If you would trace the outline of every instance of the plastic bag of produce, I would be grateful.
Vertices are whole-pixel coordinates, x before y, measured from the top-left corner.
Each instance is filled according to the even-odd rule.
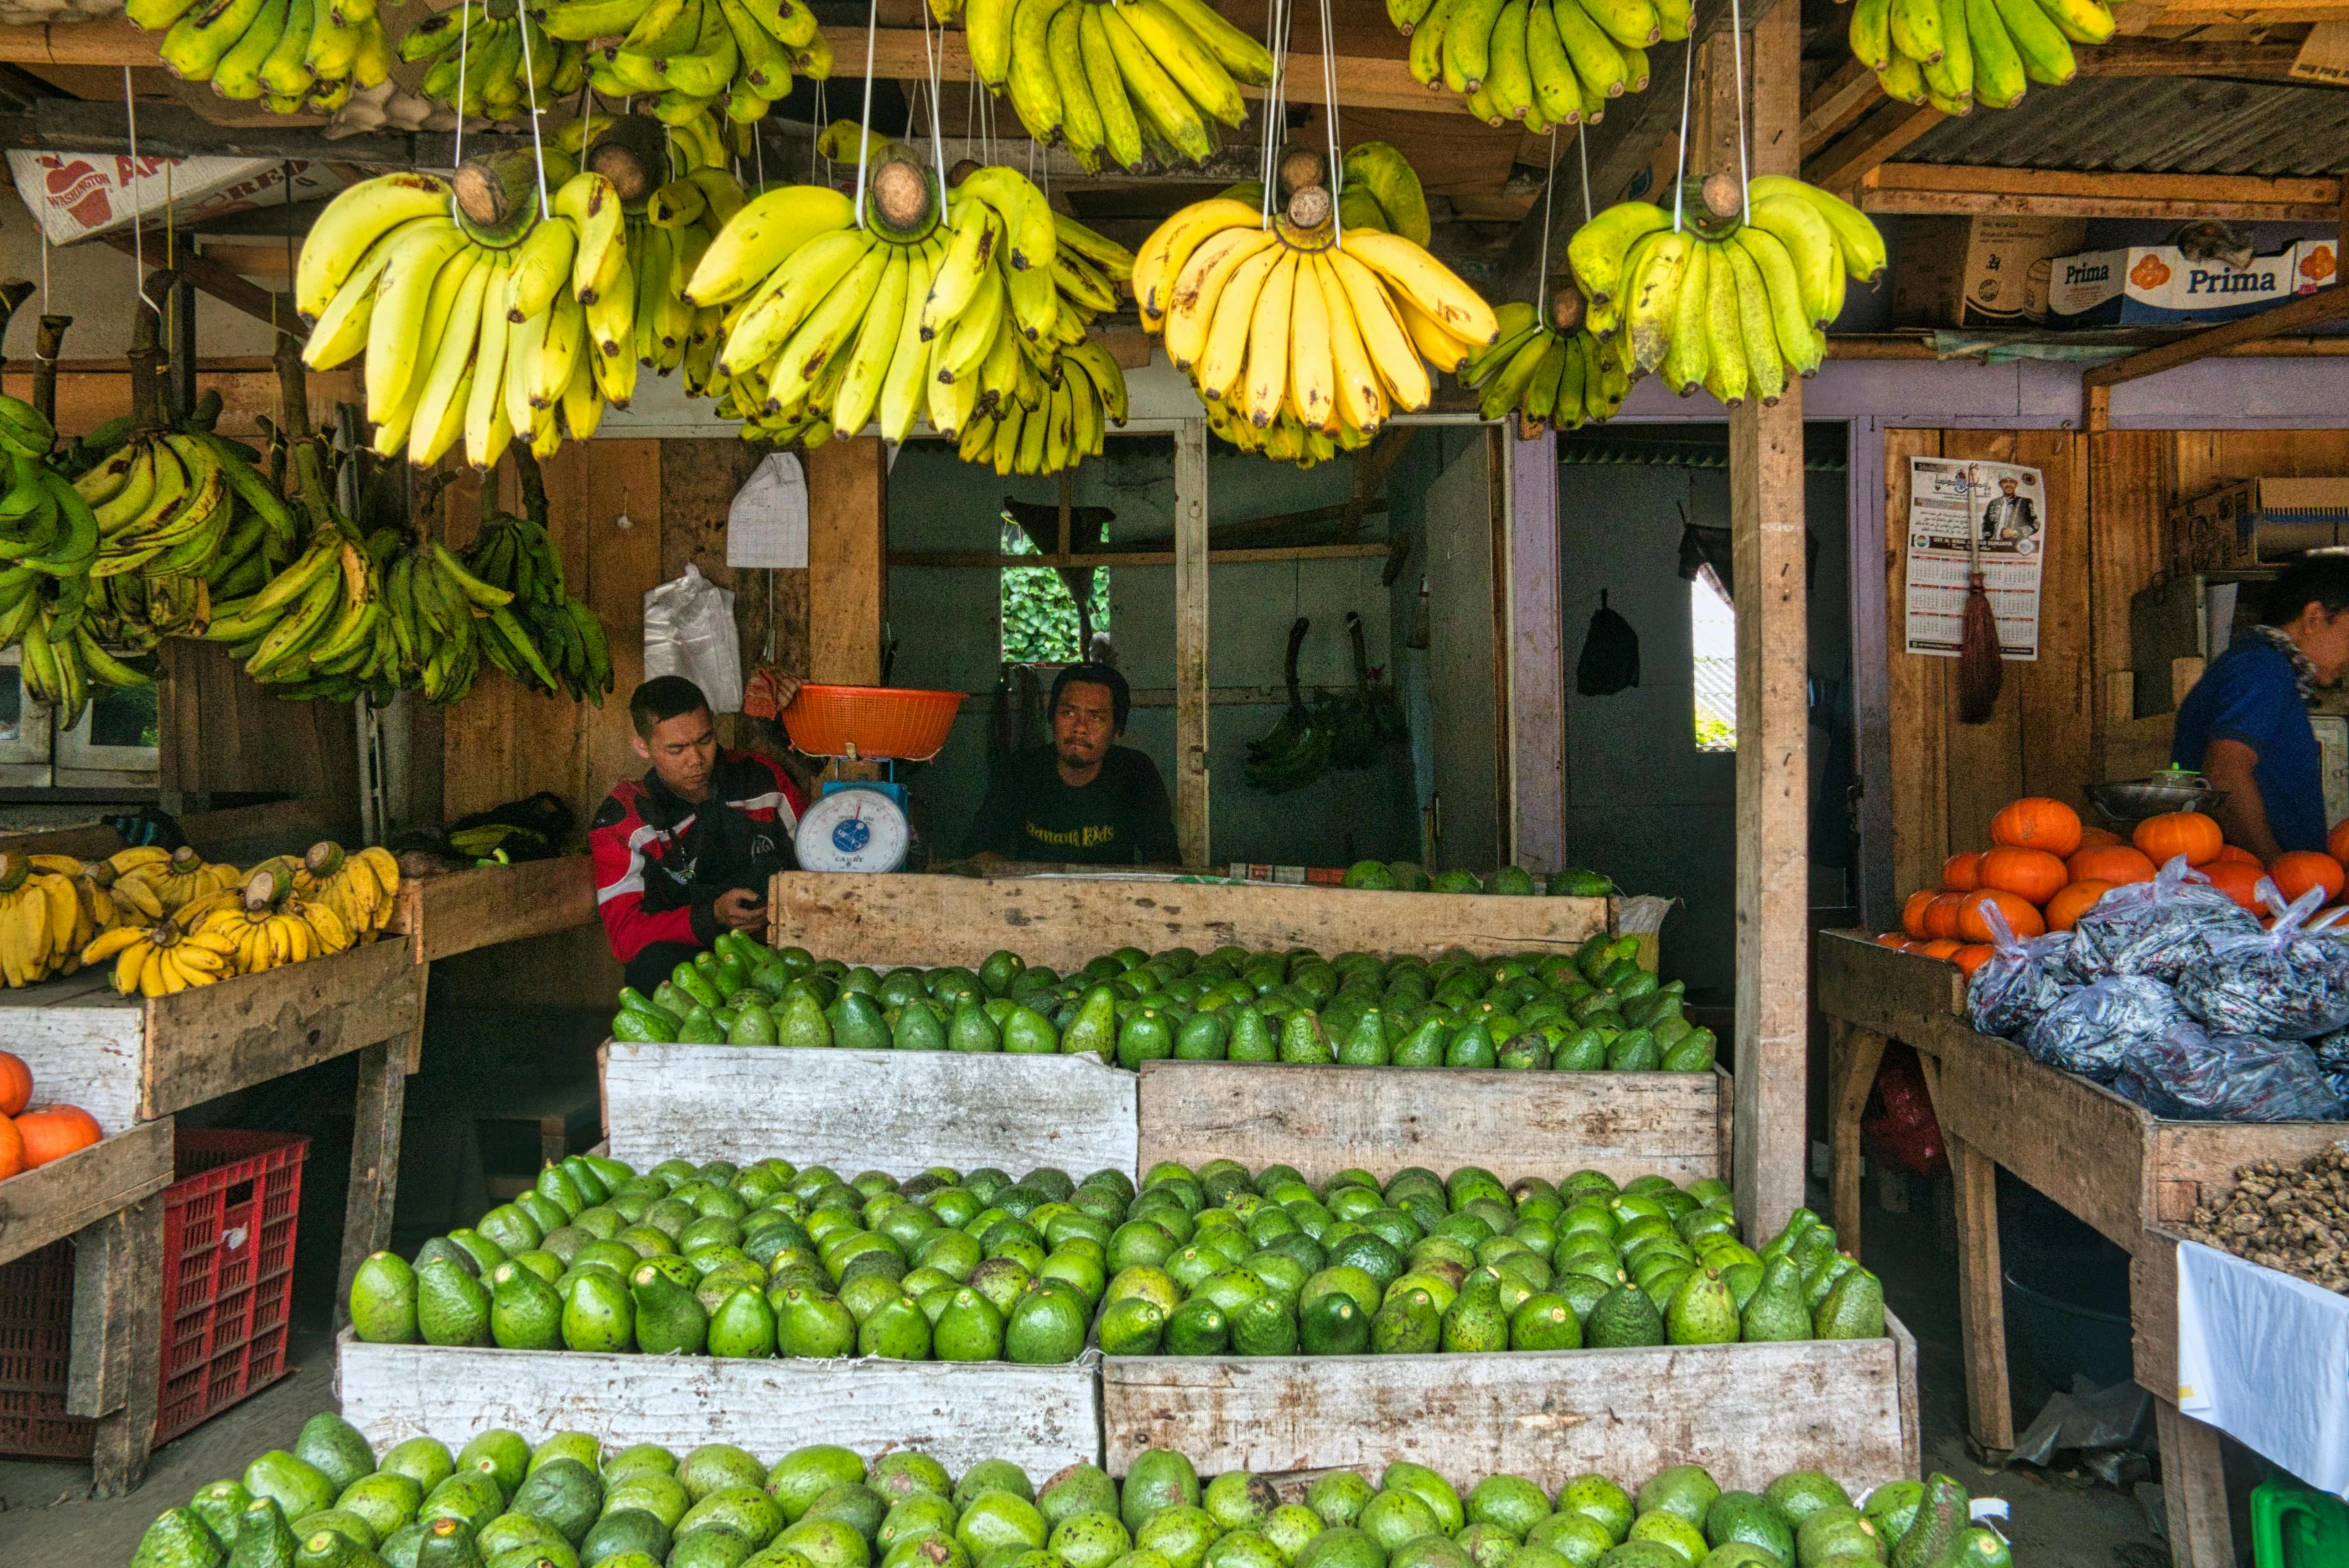
[[[2140,975],[2174,983],[2190,963],[2206,955],[2214,939],[2261,934],[2259,921],[2177,856],[2161,868],[2153,882],[2123,885],[2108,892],[2076,923],[2069,963],[2076,977],[2088,983],[2115,976]]]
[[[2071,940],[2069,932],[2018,940],[1993,902],[1985,901],[1981,910],[1992,937],[1993,955],[1976,968],[1967,988],[1967,1012],[1975,1030],[2012,1039],[2023,1034],[2064,996],[2062,971]]]
[[[2330,936],[2309,936],[2302,927],[2327,897],[2321,884],[2279,911],[2273,929],[2244,936],[2216,938],[2209,954],[2189,964],[2176,984],[2178,998],[2188,1012],[2216,1033],[2255,1035],[2277,1040],[2303,1040],[2334,1033],[2349,1024],[2349,944]],[[2272,884],[2263,880],[2259,887],[2272,906],[2282,903]]]
[[[2104,979],[2068,993],[2041,1016],[2021,1042],[2032,1057],[2048,1065],[2080,1074],[2098,1082],[2110,1082],[2135,1043],[2156,1038],[2178,1023],[2190,1021],[2167,985],[2147,977],[2126,975]]]
[[[2139,1037],[2130,1043],[2112,1088],[2161,1118],[2185,1120],[2271,1121],[2301,1120],[2338,1121],[2344,1116],[2343,1102],[2319,1070],[2314,1053],[2302,1042],[2272,1040],[2244,1034],[2213,1033],[2184,1018],[2157,1036]]]

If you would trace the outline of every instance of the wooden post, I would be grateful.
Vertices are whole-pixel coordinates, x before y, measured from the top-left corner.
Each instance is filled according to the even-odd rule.
[[[1803,1200],[1807,1152],[1808,923],[1807,630],[1802,386],[1796,379],[1772,408],[1750,400],[1731,412],[1730,453],[1737,661],[1736,1088],[1735,1190],[1740,1221],[1751,1235],[1773,1234]],[[1748,96],[1751,175],[1796,175],[1800,160],[1800,7],[1782,0],[1756,22],[1747,52],[1754,89]],[[1736,172],[1735,117],[1717,114],[1703,172]],[[1709,47],[1707,61],[1718,69],[1728,64],[1725,48]]]
[[[101,1497],[121,1496],[138,1487],[150,1453],[159,1398],[162,1322],[163,1201],[160,1195],[144,1199],[86,1228],[77,1235],[73,1324],[66,1405],[70,1414],[98,1417],[92,1459],[94,1492]]]
[[[806,456],[810,497],[809,584],[810,679],[823,683],[872,686],[880,683],[883,614],[885,602],[886,464],[884,443],[877,437],[831,441]]]
[[[1556,435],[1546,426],[1536,436],[1509,442],[1507,579],[1510,778],[1514,820],[1512,836],[1514,862],[1538,875],[1562,869],[1566,856],[1564,765],[1565,734],[1563,629],[1561,616]]]
[[[358,1089],[336,1307],[337,1329],[347,1323],[349,1285],[367,1255],[389,1244],[397,1183],[405,1089],[411,1051],[411,1036],[405,1031],[400,1036],[369,1045],[358,1052]],[[416,1034],[421,1036],[422,1010],[419,1004]]]
[[[2162,1458],[2163,1493],[2173,1561],[2183,1568],[2229,1568],[2235,1561],[2219,1434],[2215,1429],[2179,1411],[2171,1401],[2157,1396],[2154,1402],[2158,1440]]]
[[[1192,420],[1181,423],[1175,436],[1175,516],[1176,695],[1174,799],[1177,835],[1183,866],[1197,871],[1209,866],[1209,579],[1206,427],[1203,421]]]

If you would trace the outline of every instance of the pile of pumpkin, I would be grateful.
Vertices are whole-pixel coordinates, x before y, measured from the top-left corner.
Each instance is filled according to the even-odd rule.
[[[1968,977],[1993,952],[1984,908],[1994,905],[2018,938],[2068,929],[2113,886],[2154,880],[2158,868],[2181,855],[2215,887],[2255,914],[2269,917],[2255,890],[2263,877],[2272,880],[2287,902],[2323,885],[2327,904],[2337,903],[2349,878],[2349,821],[2334,828],[2326,851],[2289,851],[2265,865],[2249,850],[2227,843],[2216,819],[2198,812],[2170,812],[2137,823],[2131,838],[2083,824],[2076,810],[2058,800],[2034,796],[2015,800],[1996,814],[1991,825],[1992,848],[1954,853],[1945,861],[1939,886],[1911,893],[1903,908],[1902,930],[1877,937],[1880,944],[1954,962]],[[2309,923],[2313,929],[2329,925],[2328,911]]]
[[[28,1065],[15,1054],[0,1051],[0,1181],[52,1162],[100,1140],[101,1130],[92,1115],[78,1107],[60,1104],[32,1105],[33,1078]]]

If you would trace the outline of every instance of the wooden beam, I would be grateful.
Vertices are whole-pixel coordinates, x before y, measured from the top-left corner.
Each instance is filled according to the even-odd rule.
[[[446,166],[449,137],[377,133],[329,140],[318,127],[269,125],[239,128],[219,125],[183,106],[149,101],[138,106],[139,154],[163,157],[220,156],[343,162],[374,167]],[[121,103],[56,98],[35,102],[30,113],[0,115],[0,147],[120,154],[129,153],[128,127]],[[55,26],[47,28],[0,28],[0,61],[26,60],[21,35],[76,33],[85,28]],[[133,34],[145,47],[145,58],[107,63],[153,66],[156,35]],[[83,24],[91,30],[104,31],[128,24]]]
[[[1730,413],[1730,467],[1737,652],[1735,1090],[1733,1177],[1739,1219],[1753,1235],[1770,1235],[1803,1200],[1809,1150],[1806,1089],[1809,1022],[1809,845],[1806,530],[1802,382],[1794,378],[1774,407],[1748,400]],[[1783,2],[1756,23],[1747,55],[1752,71],[1752,173],[1791,176],[1800,170],[1800,7]]]
[[[1510,694],[1510,859],[1537,875],[1558,871],[1567,863],[1564,763],[1566,740],[1564,614],[1558,521],[1559,473],[1555,431],[1545,427],[1529,438],[1508,441],[1507,639]]]
[[[1094,567],[1165,566],[1179,564],[1177,550],[1093,551],[1067,554],[1007,555],[979,552],[890,550],[886,555],[889,566],[958,569],[1050,568],[1055,570]],[[1208,559],[1210,565],[1241,564],[1308,560],[1385,558],[1390,549],[1385,541],[1349,544],[1209,550]]]
[[[2148,174],[1885,162],[1864,172],[1858,203],[1870,213],[2007,214],[2072,217],[2221,218],[2251,221],[2333,222],[2343,202],[2343,181],[2333,178],[2270,178],[2197,174]]]
[[[868,686],[880,684],[886,575],[886,465],[883,442],[874,436],[828,442],[806,456],[810,508],[810,661],[809,678],[819,682]]]
[[[2093,393],[2108,393],[2112,387],[2168,371],[2246,343],[2303,331],[2318,323],[2349,314],[2349,287],[2337,284],[2200,333],[2089,369],[2082,377],[2083,387]]]
[[[1809,159],[1801,173],[1811,183],[1842,196],[1859,187],[1871,173],[1906,149],[1946,118],[1939,110],[1887,100],[1819,156]]]
[[[1802,153],[1806,159],[1817,153],[1883,99],[1874,71],[1856,58],[1850,59],[1815,88],[1806,102],[1800,133]]]
[[[1175,748],[1175,819],[1181,863],[1192,870],[1206,870],[1211,852],[1210,815],[1210,572],[1207,437],[1204,420],[1185,420],[1175,434]]]
[[[308,332],[289,300],[252,284],[223,262],[190,251],[183,251],[174,264],[174,270],[192,285],[226,304],[302,341]],[[126,255],[137,255],[140,251],[128,232],[109,232],[98,237],[102,243]],[[161,267],[165,248],[157,242],[146,247],[146,257],[152,266]]]

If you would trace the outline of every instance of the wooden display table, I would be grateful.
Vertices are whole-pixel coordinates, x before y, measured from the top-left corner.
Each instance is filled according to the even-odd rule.
[[[1916,1050],[1949,1153],[1955,1190],[1961,1326],[1967,1359],[1969,1428],[1974,1439],[1995,1461],[2015,1442],[2006,1357],[1995,1173],[2002,1166],[2131,1254],[2135,1380],[2157,1397],[2170,1540],[2183,1568],[2232,1568],[2233,1556],[2216,1432],[2176,1410],[2174,1243],[2151,1235],[2156,1225],[2182,1222],[2230,1189],[2236,1167],[2265,1159],[2298,1164],[2344,1136],[2342,1123],[2171,1122],[2084,1078],[2044,1066],[2012,1043],[1973,1031],[1963,1015],[1963,979],[1946,963],[1880,946],[1864,933],[1825,932],[1817,940],[1816,999],[1829,1024],[1829,1095],[1832,1216],[1842,1247],[1857,1254],[1861,1221],[1859,1123],[1886,1042],[1898,1039]]]
[[[151,1000],[117,995],[104,968],[0,995],[0,1047],[25,1059],[42,1096],[88,1109],[109,1137],[74,1160],[123,1144],[128,1135],[151,1141],[160,1165],[157,1189],[171,1179],[171,1114],[344,1055],[359,1056],[358,1088],[338,1300],[363,1257],[388,1243],[396,1189],[407,1058],[422,1019],[423,972],[403,942],[387,941]],[[151,1439],[161,1303],[134,1304],[112,1275],[126,1256],[137,1291],[153,1291],[160,1268],[160,1208],[141,1199],[125,1209],[77,1267],[74,1414],[91,1414],[92,1387],[111,1398],[117,1383],[84,1384],[83,1326],[113,1326],[118,1312],[131,1312],[125,1374],[134,1393],[144,1380],[145,1420],[127,1419],[113,1441],[100,1428],[100,1485],[125,1489],[137,1483]],[[70,1159],[0,1185],[0,1224],[20,1200],[17,1187],[72,1165]],[[15,1240],[0,1228],[0,1255],[9,1255]],[[98,1276],[108,1281],[102,1294],[84,1295]]]
[[[160,1195],[173,1179],[173,1121],[167,1117],[134,1126],[53,1162],[0,1182],[0,1265],[70,1236],[76,1238],[73,1322],[66,1400],[67,1414],[97,1419],[92,1456],[94,1490],[99,1496],[118,1496],[135,1488],[143,1472],[157,1413],[161,1354],[163,1211]]]
[[[385,933],[407,937],[418,964],[489,946],[552,934],[590,923],[597,917],[591,862],[582,854],[402,879]]]

